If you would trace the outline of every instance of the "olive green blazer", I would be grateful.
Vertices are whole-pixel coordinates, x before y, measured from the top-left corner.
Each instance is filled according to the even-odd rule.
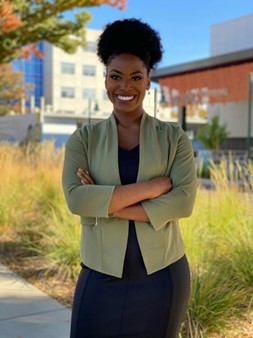
[[[96,124],[87,125],[77,130],[71,135],[66,144],[62,180],[63,188],[67,204],[71,212],[80,216],[82,225],[81,246],[81,257],[85,265],[95,270],[118,277],[122,276],[123,267],[128,237],[128,220],[113,218],[108,215],[110,200],[115,186],[121,185],[118,164],[118,139],[116,121],[113,113],[109,118]],[[147,273],[150,274],[163,268],[176,261],[183,256],[185,251],[179,228],[178,219],[192,215],[197,183],[196,176],[196,170],[191,142],[183,130],[179,127],[159,120],[144,113],[142,117],[140,131],[140,149],[139,168],[137,181],[142,181],[161,176],[168,176],[172,179],[173,185],[172,191],[157,198],[143,201],[142,204],[151,222],[135,222],[137,236]],[[89,171],[96,184],[92,185],[82,185],[76,173],[78,166]]]

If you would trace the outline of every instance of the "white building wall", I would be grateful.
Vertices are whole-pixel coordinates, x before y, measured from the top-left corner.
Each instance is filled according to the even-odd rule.
[[[104,66],[101,64],[96,55],[96,51],[91,52],[84,50],[80,47],[75,54],[69,54],[58,48],[45,43],[44,69],[45,97],[46,105],[52,106],[52,111],[62,114],[66,113],[81,114],[87,114],[90,106],[92,110],[97,100],[97,102],[99,107],[103,108],[103,111],[111,111],[111,106],[108,100],[104,100]],[[85,87],[92,88],[96,91],[96,99],[87,100],[83,98],[83,90]],[[96,42],[97,39],[101,32],[100,31],[87,29],[87,35],[86,33],[87,42]],[[66,74],[62,73],[62,62],[71,63],[75,66],[75,74]],[[96,76],[89,76],[83,75],[83,65],[92,65],[96,67]],[[63,87],[70,87],[74,89],[74,97],[70,98],[62,97],[61,91]]]
[[[248,102],[244,101],[241,101],[236,103],[232,102],[227,103],[223,104],[219,103],[210,105],[208,107],[208,118],[209,122],[215,115],[218,115],[221,124],[227,124],[227,129],[229,133],[229,138],[243,138],[247,137],[248,127]],[[253,122],[251,119],[251,130],[253,130]]]
[[[219,55],[251,48],[253,47],[253,14],[249,14],[251,15],[244,16],[228,21],[213,25],[211,28],[210,55],[212,56]]]

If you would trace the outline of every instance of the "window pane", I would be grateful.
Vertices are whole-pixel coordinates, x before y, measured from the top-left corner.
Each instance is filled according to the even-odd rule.
[[[74,98],[75,96],[75,89],[72,87],[62,87],[61,90],[61,97],[68,98]]]
[[[96,90],[93,88],[84,88],[83,91],[83,99],[95,99],[96,97]]]
[[[97,46],[97,45],[95,41],[87,41],[87,43],[86,47],[83,48],[84,51],[89,52],[94,52],[95,54]]]
[[[83,65],[83,75],[88,76],[95,76],[96,74],[96,66],[94,65]]]
[[[62,62],[61,65],[61,72],[64,74],[74,74],[75,72],[75,65],[74,63]]]

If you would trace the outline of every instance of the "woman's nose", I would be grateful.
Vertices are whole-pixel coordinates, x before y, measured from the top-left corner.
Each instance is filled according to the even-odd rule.
[[[131,87],[130,81],[126,79],[122,79],[122,80],[120,85],[122,89],[129,90]]]

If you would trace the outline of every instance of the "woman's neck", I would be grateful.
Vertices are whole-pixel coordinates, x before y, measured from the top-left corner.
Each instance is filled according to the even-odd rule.
[[[118,125],[119,125],[126,128],[129,127],[136,125],[140,125],[141,121],[144,112],[142,109],[138,114],[134,113],[135,114],[127,113],[123,113],[115,111],[113,111],[117,124]]]

